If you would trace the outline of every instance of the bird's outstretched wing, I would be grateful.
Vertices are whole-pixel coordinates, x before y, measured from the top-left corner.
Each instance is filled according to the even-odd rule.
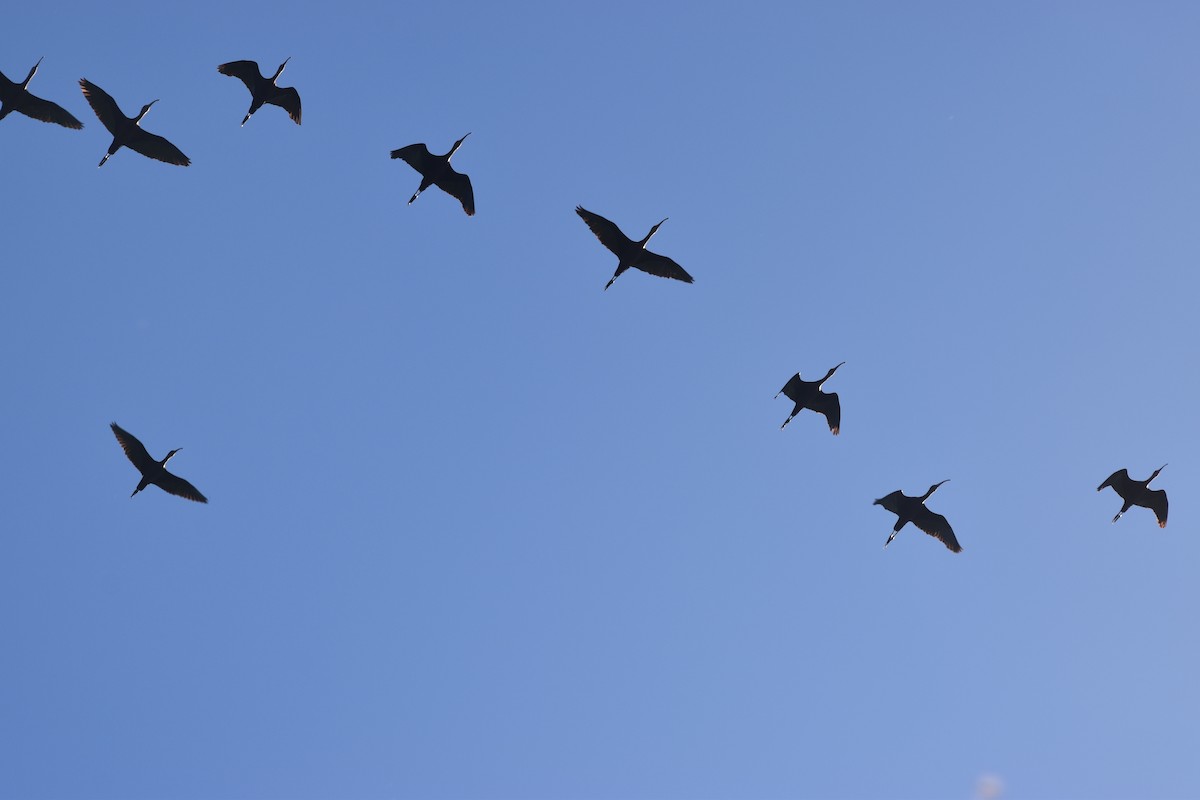
[[[810,407],[815,411],[824,415],[831,431],[835,436],[839,434],[841,413],[839,396],[835,393],[817,392],[815,397],[810,402]]]
[[[264,79],[261,74],[257,62],[249,60],[239,60],[222,64],[217,67],[218,72],[224,75],[238,78],[244,83],[249,91],[253,94],[256,84]]]
[[[947,548],[956,553],[962,550],[949,523],[945,517],[930,510],[926,507],[922,506],[920,510],[916,513],[911,521],[924,532],[940,540]]]
[[[422,142],[391,151],[391,159],[401,159],[423,175],[430,171],[434,165],[432,156],[427,146]]]
[[[163,469],[156,485],[169,493],[200,503],[208,503],[207,498],[202,494],[188,481]]]
[[[875,502],[886,510],[899,515],[901,505],[906,497],[900,490],[896,490]]]
[[[782,389],[777,393],[776,398],[780,392],[794,402],[799,402],[798,397],[802,389],[803,382],[799,373],[796,374],[790,378]]]
[[[26,92],[17,110],[29,117],[44,122],[56,124],[73,129],[81,129],[84,125],[76,118],[59,105]]]
[[[1165,528],[1167,524],[1168,508],[1167,496],[1165,490],[1151,490],[1147,489],[1144,493],[1142,499],[1137,504],[1150,509],[1155,513],[1160,528]]]
[[[576,213],[582,218],[589,228],[605,247],[619,256],[623,250],[634,244],[632,240],[625,236],[613,222],[595,213],[588,211],[581,206],[577,206]]]
[[[159,464],[149,454],[142,443],[134,436],[113,422],[110,426],[117,440],[128,458],[137,469],[144,474],[147,470],[155,467]]]
[[[472,186],[468,176],[449,168],[436,179],[435,184],[448,194],[460,201],[464,210],[469,217],[475,214],[475,206]]]
[[[87,80],[81,78],[79,82],[84,96],[106,129],[115,136],[120,118],[124,116],[114,99],[99,87]]]
[[[166,139],[138,128],[136,132],[124,145],[145,156],[170,164],[182,166],[190,166],[190,160],[174,145]]]
[[[300,97],[297,90],[291,86],[284,88],[280,88],[275,94],[268,98],[265,102],[276,105],[284,109],[296,124],[301,124],[301,104]]]
[[[1124,468],[1115,472],[1097,487],[1097,491],[1101,491],[1103,488],[1111,486],[1120,496],[1126,497],[1132,483],[1127,471],[1128,470]]]
[[[687,283],[693,283],[694,279],[676,262],[668,257],[647,251],[643,251],[641,257],[633,264],[636,268],[655,276],[674,279]]]

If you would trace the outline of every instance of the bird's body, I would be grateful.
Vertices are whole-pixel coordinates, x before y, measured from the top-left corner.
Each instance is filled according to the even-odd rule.
[[[1150,509],[1154,512],[1160,527],[1165,528],[1167,524],[1168,510],[1168,503],[1165,490],[1150,490],[1148,484],[1155,479],[1166,465],[1165,464],[1144,481],[1137,481],[1130,478],[1127,469],[1122,469],[1109,476],[1096,490],[1100,491],[1106,487],[1112,487],[1125,503],[1111,522],[1115,523],[1133,505]]]
[[[141,120],[157,100],[145,105],[136,117],[131,118],[124,115],[113,98],[97,86],[85,79],[80,79],[80,85],[86,99],[104,126],[113,136],[113,142],[98,166],[103,166],[107,160],[123,146],[150,158],[174,165],[188,166],[191,162],[177,147],[163,137],[147,132],[140,127]]]
[[[292,87],[277,87],[276,82],[290,58],[289,56],[269,79],[262,75],[257,62],[249,60],[240,60],[218,65],[218,72],[224,75],[238,78],[245,84],[252,96],[251,105],[241,124],[244,126],[251,116],[265,104],[272,104],[283,108],[297,125],[301,124],[301,101],[297,90]]]
[[[15,111],[33,119],[74,129],[82,129],[82,123],[59,105],[31,94],[26,88],[36,73],[42,59],[39,59],[22,83],[14,83],[0,72],[0,119]]]
[[[424,143],[413,144],[391,151],[390,158],[403,160],[423,176],[418,189],[407,203],[412,204],[421,193],[432,185],[436,185],[448,194],[460,201],[466,214],[471,217],[476,212],[472,185],[468,176],[454,170],[450,163],[450,159],[470,133],[468,133],[454,143],[449,152],[443,155],[433,155]]]
[[[138,439],[113,422],[110,427],[129,460],[142,473],[142,478],[131,497],[152,484],[158,486],[167,492],[196,502],[207,503],[207,499],[188,481],[167,471],[165,465],[180,449],[171,450],[161,461],[153,459]]]
[[[924,532],[938,539],[953,552],[961,552],[961,548],[951,527],[945,517],[930,510],[923,504],[946,480],[931,486],[922,497],[910,497],[897,490],[880,499],[875,500],[874,504],[881,505],[887,510],[898,515],[898,519],[891,534],[885,543],[885,548],[907,523],[911,522]]]
[[[667,257],[645,250],[646,245],[666,219],[653,226],[645,238],[636,242],[630,239],[611,221],[578,205],[575,211],[606,248],[615,254],[619,260],[615,273],[605,286],[605,291],[623,272],[632,267],[652,275],[679,280],[688,283],[693,283],[694,279],[675,261]]]
[[[781,426],[781,430],[802,410],[807,408],[824,415],[831,431],[835,435],[839,435],[841,413],[839,397],[836,393],[824,393],[820,387],[846,362],[842,362],[830,369],[824,377],[817,381],[801,381],[800,373],[796,373],[775,396],[777,398],[780,393],[784,394],[795,403],[794,409]]]

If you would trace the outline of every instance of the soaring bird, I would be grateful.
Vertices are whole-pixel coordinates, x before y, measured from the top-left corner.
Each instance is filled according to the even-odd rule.
[[[126,117],[120,109],[114,99],[99,87],[85,79],[80,79],[80,85],[84,95],[99,119],[113,136],[113,141],[106,154],[99,163],[101,167],[118,150],[124,146],[153,159],[175,165],[188,166],[191,162],[177,147],[163,137],[148,132],[140,128],[140,121],[158,99],[143,106],[139,114],[133,118]]]
[[[422,179],[418,189],[409,200],[410,205],[424,191],[432,185],[436,185],[448,194],[460,201],[464,210],[468,216],[475,215],[475,204],[472,186],[468,176],[454,170],[450,163],[450,159],[470,133],[468,133],[454,143],[449,152],[443,155],[433,155],[424,143],[413,144],[390,152],[391,159],[402,159],[422,175]]]
[[[1148,488],[1149,483],[1155,479],[1166,465],[1165,464],[1144,481],[1137,481],[1130,478],[1126,469],[1122,469],[1109,476],[1096,490],[1100,491],[1106,487],[1111,487],[1124,501],[1123,506],[1111,522],[1115,523],[1133,505],[1149,508],[1154,512],[1160,528],[1166,528],[1168,513],[1168,502],[1165,490],[1152,490]]]
[[[301,102],[297,90],[292,87],[279,87],[274,84],[290,59],[290,56],[278,68],[270,80],[262,75],[257,62],[249,60],[234,61],[219,65],[217,69],[221,74],[238,78],[245,84],[252,96],[252,103],[241,124],[244,126],[253,114],[266,103],[273,104],[285,109],[295,124],[301,124]]]
[[[79,129],[83,127],[82,123],[58,104],[35,96],[27,91],[27,87],[37,71],[42,59],[39,59],[22,83],[18,84],[11,81],[0,72],[0,119],[15,111],[40,121],[57,124],[68,128]]]
[[[172,449],[160,462],[153,459],[138,439],[113,422],[110,427],[128,458],[143,476],[131,497],[153,483],[167,492],[196,502],[207,503],[207,499],[189,482],[167,471],[165,465],[180,449]]]
[[[950,525],[945,517],[930,510],[923,504],[946,480],[931,486],[925,494],[919,497],[910,497],[897,490],[882,498],[874,500],[874,504],[881,505],[887,510],[898,515],[898,519],[884,546],[886,548],[905,524],[911,522],[924,532],[938,539],[953,552],[961,552],[962,549]]]
[[[636,242],[630,239],[611,221],[578,205],[576,211],[604,246],[618,256],[619,262],[615,273],[605,286],[605,291],[626,270],[633,267],[656,276],[674,279],[693,284],[694,279],[675,261],[667,257],[645,250],[646,245],[666,219],[653,226],[647,235],[641,240]]]
[[[826,417],[831,432],[835,435],[839,435],[841,411],[837,393],[823,393],[820,387],[846,362],[842,362],[829,370],[824,377],[817,381],[801,381],[800,373],[796,373],[775,396],[777,398],[781,392],[794,402],[795,406],[791,413],[781,426],[781,431],[800,410],[807,408],[822,414]]]

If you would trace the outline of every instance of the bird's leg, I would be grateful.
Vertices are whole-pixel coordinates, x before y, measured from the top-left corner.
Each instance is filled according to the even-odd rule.
[[[794,413],[788,417],[781,426],[782,431],[787,425],[794,417],[796,413],[792,412]]]
[[[419,188],[412,196],[409,200],[407,204],[412,204],[422,192],[422,189]]]

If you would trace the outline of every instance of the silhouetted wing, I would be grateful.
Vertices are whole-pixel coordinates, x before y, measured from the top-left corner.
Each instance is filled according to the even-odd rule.
[[[174,145],[164,138],[138,128],[136,133],[124,145],[147,157],[171,164],[183,166],[190,166],[190,160]]]
[[[953,552],[961,552],[962,549],[950,525],[944,516],[931,511],[923,505],[916,513],[911,521],[924,532],[940,540]]]
[[[1140,500],[1137,505],[1153,510],[1161,528],[1165,528],[1167,524],[1168,506],[1167,496],[1165,490],[1151,490],[1147,489]]]
[[[391,158],[403,160],[423,175],[432,170],[434,163],[430,151],[424,143],[417,143],[391,151]]]
[[[144,474],[158,466],[158,462],[151,458],[144,446],[136,437],[129,433],[113,422],[110,426],[115,436],[128,458],[138,470]]]
[[[668,257],[647,251],[643,251],[642,255],[634,265],[637,268],[652,275],[679,280],[688,283],[693,283],[694,279],[676,262]]]
[[[124,116],[113,98],[97,86],[85,79],[80,79],[80,84],[83,94],[101,122],[110,133],[116,136],[120,118]]]
[[[577,206],[576,212],[585,222],[589,228],[605,247],[619,256],[622,251],[636,244],[622,233],[618,227],[611,221],[601,216],[588,211],[581,206]]]
[[[73,129],[81,129],[83,124],[63,108],[57,104],[28,93],[27,92],[18,109],[23,114],[39,121],[56,124]]]
[[[221,74],[237,78],[241,80],[253,95],[256,84],[265,79],[261,74],[257,62],[248,60],[239,60],[219,65],[217,69]]]
[[[170,493],[196,502],[207,503],[207,498],[203,495],[189,482],[169,472],[164,469],[158,478],[156,485]]]
[[[901,505],[906,498],[900,490],[896,490],[877,501],[883,508],[895,514],[899,515]]]
[[[268,103],[276,105],[286,110],[292,120],[297,124],[301,124],[301,101],[297,90],[294,87],[280,88],[277,93],[265,101]]]
[[[810,407],[815,411],[825,416],[831,431],[835,435],[839,435],[841,413],[839,397],[836,393],[828,393],[818,392],[815,398],[810,401]]]
[[[1132,487],[1132,481],[1128,474],[1127,469],[1122,469],[1109,476],[1096,490],[1100,491],[1104,488],[1110,486],[1123,498],[1127,497]]]
[[[473,190],[468,176],[449,168],[437,178],[435,184],[444,191],[460,201],[467,215],[474,215],[475,209]]]
[[[803,390],[803,382],[801,379],[800,373],[796,373],[793,377],[789,379],[785,385],[780,391],[782,393],[794,402],[801,402],[798,399]]]

